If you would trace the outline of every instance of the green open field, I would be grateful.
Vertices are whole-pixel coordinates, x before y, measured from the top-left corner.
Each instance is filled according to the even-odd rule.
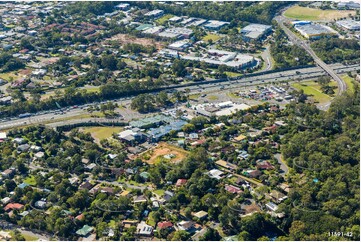
[[[299,90],[303,90],[305,94],[312,97],[316,102],[323,103],[330,101],[332,98],[332,97],[324,93],[322,93],[321,88],[321,87],[317,82],[313,81],[304,81],[306,82],[296,83],[292,83],[291,86]],[[336,82],[332,82],[331,81],[330,86],[337,86],[337,84]],[[335,93],[337,93],[337,89],[334,89]]]
[[[227,76],[228,77],[235,77],[240,76],[243,74],[235,72],[230,72],[226,71],[225,73]]]
[[[351,10],[324,10],[305,7],[296,6],[289,8],[284,14],[285,17],[294,19],[303,20],[315,21],[322,20],[331,20],[346,17],[350,14],[355,15],[356,13],[355,11]]]
[[[351,77],[347,75],[345,75],[341,77],[345,82],[347,86],[347,91],[351,92],[352,93],[354,92],[354,88],[355,88],[352,82],[355,80]]]
[[[112,136],[113,133],[119,133],[124,128],[120,127],[85,127],[84,129],[83,127],[83,132],[88,133],[89,131],[94,138],[99,140],[106,139]]]
[[[167,14],[163,16],[155,21],[156,23],[160,25],[164,25],[168,20],[174,16],[175,15],[169,14]]]
[[[206,42],[208,42],[208,40],[212,40],[214,42],[218,41],[221,37],[218,35],[209,33],[205,36],[204,36],[202,40]]]
[[[208,100],[213,101],[218,100],[218,96],[214,95],[209,95],[208,98]]]

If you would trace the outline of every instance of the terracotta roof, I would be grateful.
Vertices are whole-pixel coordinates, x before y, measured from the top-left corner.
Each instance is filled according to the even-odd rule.
[[[19,210],[23,208],[24,206],[24,205],[17,203],[11,203],[7,204],[4,208],[5,211],[17,209],[15,210]]]
[[[167,221],[163,222],[158,222],[157,228],[162,229],[166,228],[173,227],[173,224],[171,222]]]
[[[178,179],[176,183],[176,186],[180,186],[184,185],[187,181],[187,179]]]

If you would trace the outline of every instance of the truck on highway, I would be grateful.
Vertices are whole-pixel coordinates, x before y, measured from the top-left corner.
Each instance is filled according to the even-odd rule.
[[[30,117],[32,115],[29,113],[23,113],[25,114],[21,114],[17,117],[22,118]]]

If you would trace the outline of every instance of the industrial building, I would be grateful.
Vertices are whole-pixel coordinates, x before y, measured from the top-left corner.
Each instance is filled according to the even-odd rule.
[[[348,2],[341,2],[337,4],[337,8],[340,9],[360,9],[360,4],[358,3],[356,3],[352,1]]]
[[[160,10],[156,9],[158,10],[153,10],[143,15],[147,17],[156,18],[161,17],[164,13],[164,11],[162,10]]]
[[[153,35],[158,34],[165,28],[162,26],[154,26],[150,28],[148,28],[142,31],[145,34],[149,34]]]
[[[192,44],[189,42],[190,41],[186,39],[184,40],[177,41],[169,45],[168,48],[171,49],[179,51],[182,51],[189,47]]]
[[[339,20],[341,21],[336,21],[336,24],[341,27],[345,29],[355,31],[360,30],[360,23],[358,21],[352,20]]]
[[[180,58],[180,56],[178,52],[179,51],[168,49],[163,49],[159,51],[159,55],[164,57],[171,58]]]
[[[207,24],[204,25],[204,28],[211,30],[218,30],[225,26],[226,25],[230,24],[231,23],[222,21],[214,20],[209,20]]]
[[[259,40],[270,34],[272,30],[272,26],[268,25],[258,24],[251,24],[245,27],[246,28],[241,29],[242,38],[246,41],[255,40]]]
[[[318,39],[322,37],[328,37],[337,36],[338,34],[337,32],[329,27],[319,24],[306,24],[304,25],[295,25],[294,27],[300,34],[309,39]]]
[[[116,9],[123,10],[123,11],[126,10],[130,9],[130,4],[126,3],[120,3],[122,4],[117,4],[119,5],[115,6]]]
[[[158,34],[160,37],[169,38],[184,38],[188,39],[193,33],[193,30],[186,28],[179,27],[175,27],[173,28],[169,28]]]
[[[255,66],[259,63],[258,62],[253,56],[242,54],[235,52],[224,51],[222,50],[211,49],[201,56],[197,56],[189,55],[181,56],[181,59],[196,61],[203,61],[209,64],[212,64],[217,66],[220,65],[224,65],[238,69],[242,69]]]

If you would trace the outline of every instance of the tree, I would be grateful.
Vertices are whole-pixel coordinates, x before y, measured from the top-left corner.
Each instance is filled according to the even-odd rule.
[[[218,231],[212,228],[207,228],[207,230],[205,234],[200,238],[200,241],[220,241],[221,237]]]
[[[190,234],[187,232],[183,230],[179,230],[175,232],[174,232],[173,236],[171,240],[174,241],[186,241],[190,238]]]

